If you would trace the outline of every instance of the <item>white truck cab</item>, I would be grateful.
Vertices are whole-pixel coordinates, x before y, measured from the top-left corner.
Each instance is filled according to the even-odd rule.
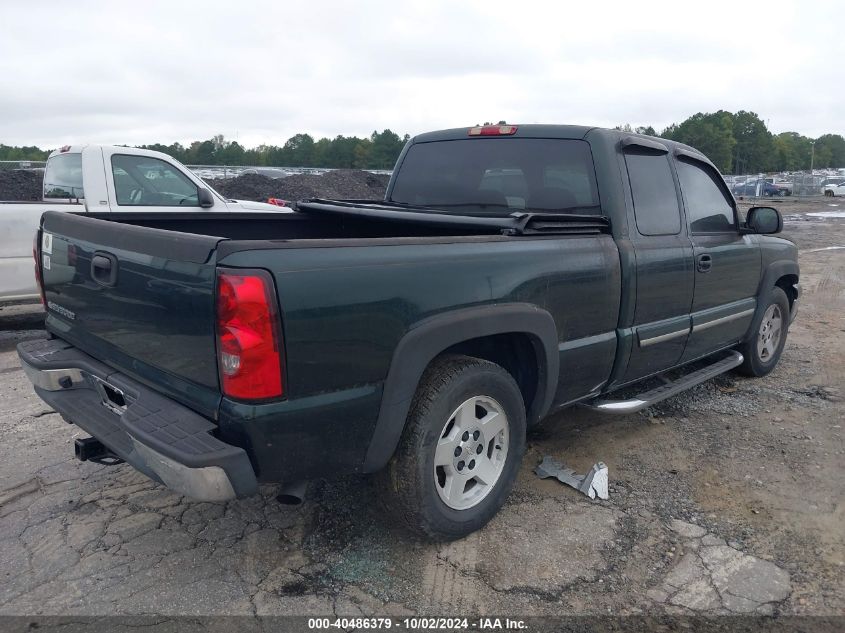
[[[149,213],[236,211],[278,213],[290,212],[290,209],[266,203],[226,199],[183,165],[166,154],[149,150],[107,145],[70,145],[51,152],[44,171],[43,200],[38,202],[0,201],[0,304],[17,301],[36,300],[39,296],[35,280],[32,256],[33,239],[44,211],[51,210],[82,213],[138,212]]]

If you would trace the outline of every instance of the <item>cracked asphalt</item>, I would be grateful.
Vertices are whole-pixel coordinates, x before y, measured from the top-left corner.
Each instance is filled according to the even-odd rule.
[[[606,614],[702,614],[845,615],[845,577],[843,443],[845,260],[845,244],[845,220],[812,218],[803,214],[826,207],[826,201],[781,202],[787,218],[786,233],[801,249],[803,301],[780,365],[768,378],[752,380],[727,374],[639,415],[607,418],[581,409],[562,412],[532,433],[520,477],[506,506],[488,527],[458,542],[439,544],[418,541],[389,526],[380,512],[371,480],[361,477],[311,483],[307,502],[297,508],[279,504],[270,485],[253,498],[220,504],[192,502],[159,486],[125,465],[109,467],[75,461],[72,441],[85,433],[65,423],[36,396],[19,366],[13,346],[21,340],[43,336],[40,309],[32,305],[0,308],[0,615],[126,615],[305,614],[309,615]],[[597,460],[609,466],[610,501],[593,501],[554,480],[539,480],[531,470],[548,454],[583,473]]]

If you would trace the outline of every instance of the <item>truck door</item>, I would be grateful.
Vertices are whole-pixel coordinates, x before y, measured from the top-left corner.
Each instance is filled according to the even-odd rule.
[[[175,164],[159,158],[133,152],[130,148],[124,152],[119,149],[112,150],[103,148],[103,156],[108,184],[110,207],[112,211],[125,212],[178,212],[203,211],[200,202],[199,189],[204,187],[202,181],[195,176],[184,171]]]
[[[761,254],[754,236],[740,234],[736,206],[721,177],[712,165],[684,152],[680,152],[675,162],[693,246],[695,263],[695,288],[691,313],[692,329],[682,361],[691,360],[739,341],[749,328],[756,306],[756,295],[761,273]]]
[[[633,206],[633,223],[629,217],[630,240],[634,248],[636,276],[636,295],[631,354],[622,383],[661,371],[678,363],[683,353],[690,330],[690,310],[693,294],[693,267],[692,248],[681,210],[680,194],[672,169],[668,149],[660,144],[640,145],[636,139],[629,139],[624,148],[623,155]]]

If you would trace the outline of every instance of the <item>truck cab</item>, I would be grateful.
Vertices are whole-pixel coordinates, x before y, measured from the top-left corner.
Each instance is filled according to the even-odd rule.
[[[141,211],[151,213],[161,212],[210,210],[231,211],[279,211],[279,207],[265,203],[232,200],[224,198],[190,170],[168,155],[150,150],[118,146],[96,145],[63,146],[49,155],[44,175],[44,202],[81,202],[87,212],[112,212]]]

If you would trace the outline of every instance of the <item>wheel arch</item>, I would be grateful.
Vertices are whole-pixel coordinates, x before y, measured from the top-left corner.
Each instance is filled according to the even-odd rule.
[[[799,278],[797,272],[784,274],[775,281],[774,285],[781,288],[788,297],[791,310],[798,297],[798,292],[797,287]]]
[[[797,286],[799,278],[799,264],[793,260],[776,260],[767,266],[762,277],[757,293],[757,307],[745,338],[754,335],[753,328],[759,317],[767,307],[765,299],[773,288],[777,287],[782,288],[789,300],[791,310],[799,295]]]
[[[510,303],[464,308],[433,316],[418,322],[405,334],[395,349],[384,385],[380,410],[363,465],[364,472],[373,472],[382,468],[389,460],[399,442],[413,398],[422,375],[432,360],[445,353],[457,353],[475,356],[500,364],[514,376],[522,391],[530,384],[534,389],[526,414],[529,425],[541,418],[549,411],[557,382],[559,370],[558,336],[554,320],[548,312],[530,304]],[[519,375],[518,364],[527,358],[534,360],[537,375]],[[508,350],[496,349],[496,343],[506,343]]]

